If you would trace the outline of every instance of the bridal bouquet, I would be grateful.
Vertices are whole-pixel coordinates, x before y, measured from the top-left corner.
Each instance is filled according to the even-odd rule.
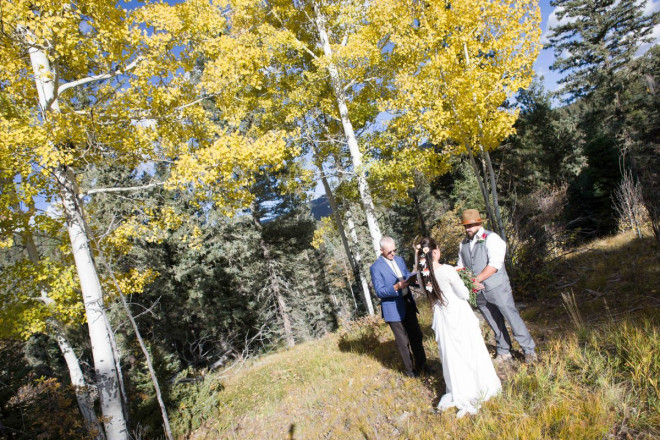
[[[464,284],[467,288],[469,292],[469,297],[468,301],[471,306],[477,307],[476,300],[476,294],[478,291],[474,285],[475,281],[475,277],[471,270],[465,267],[457,269],[457,271]]]

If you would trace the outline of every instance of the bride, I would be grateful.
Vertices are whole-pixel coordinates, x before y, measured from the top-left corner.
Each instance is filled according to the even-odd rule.
[[[439,349],[446,389],[438,405],[438,409],[443,410],[453,407],[458,409],[457,417],[462,417],[468,413],[475,414],[482,402],[497,394],[501,389],[501,385],[484,342],[480,329],[478,320],[467,301],[469,293],[453,266],[439,263],[440,252],[435,241],[431,238],[423,238],[418,247],[418,264],[426,291],[434,310],[432,326]]]

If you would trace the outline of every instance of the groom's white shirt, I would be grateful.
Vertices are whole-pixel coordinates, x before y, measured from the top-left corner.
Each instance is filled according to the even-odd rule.
[[[493,267],[499,271],[503,266],[506,252],[506,244],[497,233],[492,232],[487,236],[486,245],[488,257],[488,265]],[[469,245],[471,250],[485,231],[483,227],[481,227],[474,236]],[[462,260],[461,251],[464,244],[462,241],[459,248],[457,267],[464,267],[464,263]]]

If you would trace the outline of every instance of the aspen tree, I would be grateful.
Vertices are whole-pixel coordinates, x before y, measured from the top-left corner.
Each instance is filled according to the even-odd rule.
[[[397,23],[391,37],[393,52],[399,65],[395,81],[396,97],[383,105],[395,115],[390,125],[401,132],[408,130],[410,140],[419,144],[429,142],[443,147],[443,155],[467,155],[478,179],[483,198],[491,218],[500,217],[497,202],[496,183],[488,152],[498,147],[501,141],[514,132],[513,124],[517,118],[517,111],[504,108],[503,104],[522,88],[528,87],[533,77],[532,65],[540,49],[540,11],[537,3],[531,0],[479,1],[458,0],[449,2],[378,2],[383,23]],[[474,157],[483,157],[485,174],[480,169]]]
[[[259,137],[217,127],[200,104],[208,96],[190,80],[198,56],[197,48],[206,36],[222,34],[226,25],[213,19],[224,7],[207,1],[194,0],[174,6],[156,2],[128,11],[120,3],[103,0],[66,0],[44,1],[10,0],[2,2],[2,32],[0,38],[2,109],[0,116],[0,159],[10,167],[2,169],[3,190],[0,194],[2,206],[8,206],[4,185],[18,183],[19,195],[28,206],[37,198],[58,208],[62,212],[69,237],[69,247],[82,296],[91,345],[105,433],[108,439],[128,439],[128,429],[121,402],[116,358],[112,346],[112,336],[105,313],[105,304],[113,298],[104,290],[94,258],[91,232],[86,221],[85,199],[98,192],[139,191],[142,187],[118,188],[79,188],[78,174],[98,163],[112,163],[136,169],[146,162],[157,161],[171,165],[171,172],[167,181],[157,183],[166,188],[186,188],[213,201],[230,212],[250,198],[247,187],[262,164],[280,164],[285,153],[285,140],[276,132]],[[10,210],[3,215],[3,241],[21,226],[14,221],[20,216]],[[42,221],[43,217],[32,216],[32,221]]]

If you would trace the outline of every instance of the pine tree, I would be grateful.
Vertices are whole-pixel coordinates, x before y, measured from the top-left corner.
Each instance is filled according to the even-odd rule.
[[[551,68],[565,74],[559,82],[563,85],[560,91],[566,102],[576,102],[580,116],[580,128],[585,139],[584,149],[587,165],[569,189],[568,215],[578,216],[585,212],[590,212],[589,218],[583,217],[573,224],[585,232],[601,234],[614,231],[618,223],[612,201],[612,197],[623,176],[630,172],[631,165],[628,153],[632,146],[632,136],[628,121],[626,91],[636,76],[633,61],[641,45],[650,41],[653,28],[660,16],[658,12],[644,16],[642,3],[632,0],[616,1],[567,0],[551,2],[556,8],[560,24],[551,31],[550,42],[558,58]]]
[[[643,15],[643,2],[632,0],[555,0],[550,1],[561,24],[551,29],[550,46],[555,50],[556,60],[550,68],[566,75],[558,81],[562,85],[561,92],[569,103],[580,97],[588,96],[599,87],[612,87],[613,75],[627,65],[633,58],[641,45],[650,41],[653,28],[659,17],[658,12],[647,16]]]
[[[628,85],[622,93],[623,111],[626,116],[626,131],[629,135],[628,152],[627,158],[635,176],[638,182],[642,184],[642,196],[657,243],[660,244],[660,155],[658,151],[660,140],[660,126],[657,122],[660,118],[660,93],[658,93],[658,84],[660,80],[660,45],[656,45],[643,56],[635,60],[631,68],[633,74],[624,76]]]

